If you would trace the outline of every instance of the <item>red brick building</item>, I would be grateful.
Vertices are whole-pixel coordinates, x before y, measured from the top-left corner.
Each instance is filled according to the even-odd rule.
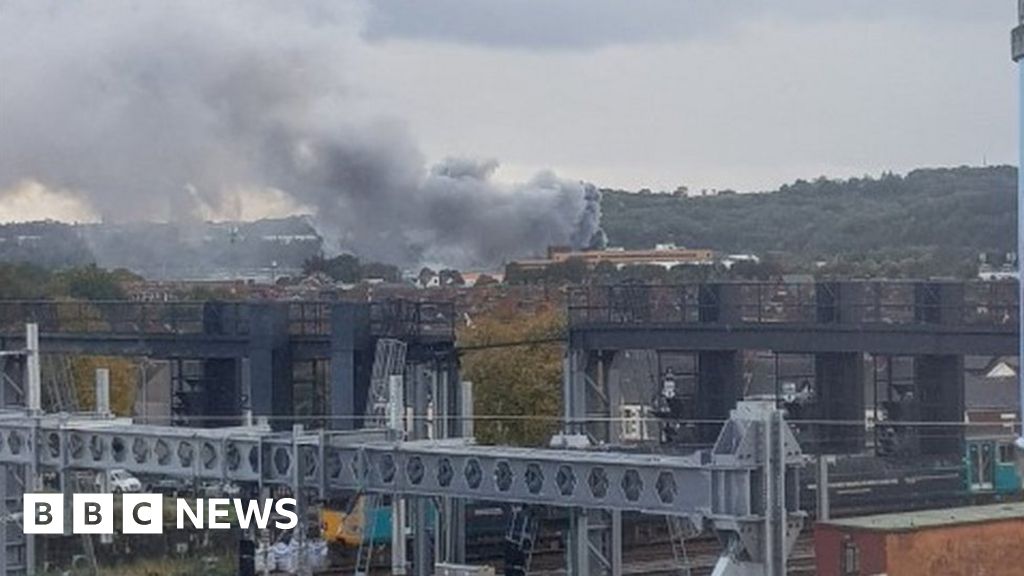
[[[815,548],[818,576],[1019,576],[1024,574],[1024,503],[1003,504],[880,515],[821,522],[815,527]]]

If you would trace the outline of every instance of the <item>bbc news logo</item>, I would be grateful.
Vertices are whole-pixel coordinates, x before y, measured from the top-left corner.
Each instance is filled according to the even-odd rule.
[[[296,500],[292,498],[257,500],[219,498],[195,499],[176,498],[174,508],[177,529],[229,529],[234,525],[231,521],[234,512],[234,524],[243,529],[253,526],[264,530],[273,522],[274,527],[281,530],[294,529],[298,523]],[[64,511],[64,495],[48,493],[24,494],[23,515],[25,534],[64,534],[66,512],[70,514],[73,534],[114,534],[117,512],[113,494],[92,493],[73,494],[71,511]],[[165,526],[163,494],[123,494],[120,513],[121,532],[125,534],[162,534]]]

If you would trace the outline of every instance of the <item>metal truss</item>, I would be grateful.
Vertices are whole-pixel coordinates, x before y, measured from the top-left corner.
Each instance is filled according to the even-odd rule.
[[[64,476],[75,470],[104,471],[123,469],[141,475],[219,480],[255,484],[263,488],[286,486],[296,495],[318,493],[322,499],[340,493],[375,493],[414,497],[466,498],[546,506],[652,513],[687,518],[695,526],[714,530],[725,546],[718,574],[785,575],[785,562],[805,518],[798,509],[799,471],[805,460],[793,434],[772,402],[739,403],[712,449],[682,456],[587,450],[534,449],[476,445],[468,439],[402,441],[386,430],[308,431],[296,426],[291,432],[275,432],[263,427],[199,428],[149,426],[99,414],[41,414],[37,407],[38,378],[29,377],[29,408],[0,410],[0,467],[22,467],[33,474],[52,469]]]
[[[291,486],[298,477],[302,488],[314,488],[322,492],[355,491],[424,496],[446,496],[567,507],[586,507],[692,516],[707,508],[713,485],[733,485],[760,467],[755,463],[734,462],[728,455],[712,455],[709,463],[701,463],[702,454],[682,457],[617,453],[479,446],[465,441],[385,441],[383,432],[326,433],[297,431],[283,434],[252,428],[198,429],[134,425],[130,420],[51,416],[32,418],[10,413],[0,414],[0,463],[101,471],[120,468],[139,474]]]
[[[709,526],[720,532],[735,533],[734,552],[758,562],[766,558],[774,516],[786,526],[781,536],[787,552],[802,525],[803,513],[774,507],[789,488],[798,488],[796,470],[805,461],[789,429],[771,421],[778,413],[769,404],[740,404],[712,451],[683,456],[479,446],[464,440],[388,441],[383,431],[309,432],[298,429],[288,434],[256,428],[201,429],[134,425],[131,420],[69,415],[30,416],[10,411],[0,414],[0,463],[64,471],[125,469],[135,474],[210,479],[317,490],[323,497],[341,491],[477,499],[551,506],[642,512],[687,517],[696,526]],[[765,471],[774,463],[783,463],[778,481]],[[783,457],[771,456],[771,443],[777,442]]]

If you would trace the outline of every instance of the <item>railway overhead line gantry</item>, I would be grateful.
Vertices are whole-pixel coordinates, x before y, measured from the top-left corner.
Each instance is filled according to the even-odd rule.
[[[741,403],[735,408],[712,449],[681,456],[566,449],[538,449],[475,445],[471,439],[405,441],[385,430],[311,431],[297,425],[290,431],[273,431],[266,427],[194,428],[136,425],[129,419],[94,413],[44,414],[38,408],[38,377],[26,374],[28,405],[20,407],[7,406],[0,414],[0,463],[5,478],[14,469],[30,470],[29,479],[51,470],[62,477],[73,471],[102,472],[121,468],[140,475],[228,481],[284,489],[321,498],[346,493],[377,493],[413,498],[463,498],[545,506],[659,514],[686,518],[695,526],[713,530],[724,546],[715,574],[781,576],[785,573],[786,559],[804,522],[804,513],[798,510],[799,471],[805,459],[781,412],[770,403]],[[33,574],[32,537],[27,538],[21,565],[8,554],[0,574]],[[10,486],[0,482],[7,521],[16,518]],[[38,351],[31,333],[28,338],[26,370],[35,369]],[[601,573],[588,568],[585,559],[572,563],[576,574]],[[427,574],[430,568],[421,558],[414,558],[414,574]],[[24,491],[38,490],[31,479]],[[611,567],[607,571],[615,574],[621,567]]]

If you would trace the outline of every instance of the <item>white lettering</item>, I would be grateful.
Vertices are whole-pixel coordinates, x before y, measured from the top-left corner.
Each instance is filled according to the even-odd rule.
[[[288,523],[280,521],[276,522],[276,528],[282,530],[294,529],[298,524],[298,516],[296,512],[297,504],[295,498],[284,498],[276,501],[275,506],[275,512],[279,515],[289,519]],[[287,509],[286,506],[290,506],[291,510]]]
[[[207,501],[208,507],[208,529],[225,529],[230,528],[230,523],[217,520],[220,518],[227,518],[230,514],[230,507],[231,501],[226,498],[212,498]]]
[[[194,512],[189,505],[188,500],[179,498],[176,505],[177,513],[177,529],[181,530],[185,528],[185,524],[184,520],[186,515],[192,521],[193,528],[200,529],[204,528],[203,521],[203,499],[197,499],[196,504],[196,508]]]
[[[265,530],[269,521],[273,505],[273,500],[265,500],[261,509],[257,500],[249,500],[243,509],[243,499],[234,499],[234,505],[240,529],[248,529],[251,521],[254,519],[258,529]]]

